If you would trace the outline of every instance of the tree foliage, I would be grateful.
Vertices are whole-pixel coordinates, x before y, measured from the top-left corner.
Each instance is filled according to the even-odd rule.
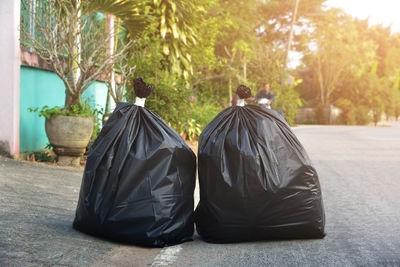
[[[178,131],[183,132],[190,128],[191,134],[211,120],[216,112],[229,105],[234,89],[242,83],[252,87],[255,95],[265,82],[271,84],[271,90],[276,96],[275,108],[284,112],[289,123],[293,123],[298,107],[304,103],[309,106],[324,108],[333,104],[339,106],[343,111],[339,122],[347,124],[365,124],[373,120],[377,123],[385,112],[387,117],[400,115],[400,62],[397,57],[400,52],[400,33],[392,33],[391,28],[380,25],[370,25],[369,21],[356,19],[338,9],[329,9],[323,6],[327,0],[301,0],[296,17],[293,16],[296,0],[178,0],[116,0],[76,1],[63,0],[55,2],[84,3],[80,14],[84,17],[95,12],[112,13],[121,23],[117,48],[122,48],[123,44],[130,43],[130,49],[120,53],[122,60],[116,63],[117,52],[111,66],[119,69],[121,79],[117,98],[121,100],[123,91],[127,100],[131,101],[135,98],[129,79],[141,76],[148,82],[155,85],[155,90],[147,105],[160,115]],[[95,54],[91,61],[96,68],[80,73],[94,75],[95,69],[104,72],[110,68],[110,61],[103,52],[92,52],[84,50],[83,60],[88,55]],[[288,44],[292,21],[294,25],[292,51],[298,52],[300,65],[295,69],[288,68],[285,63],[288,52]],[[107,42],[92,34],[92,49],[103,49]],[[67,73],[83,63],[77,64],[76,55],[70,68],[59,72]],[[67,20],[72,9],[62,11],[61,19]],[[98,20],[98,29],[104,29],[104,20]],[[86,88],[89,83],[82,81],[76,87]],[[68,36],[77,30],[72,29],[64,35]],[[78,80],[70,75],[66,81]],[[66,51],[68,43],[64,43],[62,51]],[[68,42],[78,42],[72,37]],[[75,56],[76,50],[71,50]]]
[[[113,63],[123,60],[125,53],[130,47],[132,43],[128,42],[124,45],[118,47],[117,51],[112,55],[106,54],[108,41],[115,37],[107,32],[104,16],[96,11],[104,11],[113,10],[107,0],[102,0],[97,4],[87,0],[74,1],[68,0],[46,1],[38,1],[28,0],[24,6],[29,17],[22,17],[21,35],[23,40],[22,45],[27,49],[32,50],[43,59],[62,80],[66,89],[66,106],[78,104],[82,94],[92,83],[111,70]],[[137,33],[144,30],[146,19],[139,14],[132,13],[128,16],[135,22],[141,21],[140,26],[131,31]],[[118,1],[119,6],[126,4],[133,13],[132,8],[140,6],[140,1],[128,0]],[[124,21],[129,22],[127,13]],[[33,24],[27,23],[33,20]]]
[[[310,105],[326,104],[324,105],[334,104],[342,109],[342,114],[339,118],[339,123],[350,124],[367,124],[371,119],[376,125],[381,119],[384,112],[388,118],[396,115],[396,111],[400,103],[397,97],[399,93],[400,61],[394,56],[400,52],[399,33],[391,33],[390,27],[384,27],[380,25],[370,25],[368,20],[361,20],[355,19],[340,10],[332,9],[324,12],[324,16],[312,19],[313,29],[309,35],[310,45],[303,59],[303,65],[298,68],[299,75],[304,79],[304,83],[299,87],[302,96]]]

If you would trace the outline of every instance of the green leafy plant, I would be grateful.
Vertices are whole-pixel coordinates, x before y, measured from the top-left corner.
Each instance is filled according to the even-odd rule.
[[[50,117],[55,117],[59,115],[68,116],[94,117],[100,112],[96,109],[91,107],[89,103],[85,102],[85,103],[80,102],[80,103],[63,107],[56,106],[54,107],[50,107],[46,105],[44,106],[39,110],[39,108],[29,108],[27,109],[31,112],[39,112],[39,116],[42,117],[42,116],[48,119],[52,118]]]
[[[338,118],[338,119],[337,123],[341,124],[350,125],[354,125],[355,123],[355,111],[353,103],[348,99],[340,98],[336,101],[336,106],[341,109],[341,112]]]
[[[187,138],[191,141],[193,140],[200,135],[201,131],[200,126],[194,119],[189,119],[184,125],[183,123],[180,130],[180,134],[186,134]]]
[[[370,123],[371,121],[371,117],[369,113],[369,108],[365,106],[361,105],[359,106],[357,106],[354,108],[355,122],[358,125],[366,125]]]
[[[331,123],[330,120],[330,105],[323,104],[319,104],[316,108],[315,113],[315,119],[318,125],[319,124],[327,124]]]
[[[223,108],[223,107],[213,103],[209,103],[211,104],[199,104],[194,106],[191,116],[199,125],[200,130],[202,131],[215,117]]]
[[[278,111],[283,111],[286,121],[291,125],[293,125],[297,112],[298,107],[302,106],[302,103],[298,93],[294,88],[303,81],[298,79],[294,84],[290,85],[281,85],[277,83],[272,83],[271,87],[271,91],[275,94],[276,101],[272,104],[272,108]]]
[[[381,96],[377,95],[372,98],[372,103],[371,107],[372,113],[373,123],[374,121],[375,126],[380,122],[383,114],[384,109],[383,98],[382,100]]]
[[[32,153],[34,157],[35,161],[44,162],[52,162],[55,160],[47,153],[49,152],[40,151],[36,151]]]
[[[136,65],[135,77],[143,77],[146,83],[153,84],[155,88],[153,92],[146,101],[146,107],[160,115],[170,126],[179,132],[182,123],[186,121],[190,118],[191,108],[190,100],[191,96],[191,91],[186,82],[179,74],[170,72],[162,63],[166,59],[162,53],[162,46],[157,38],[146,37],[141,42],[142,45],[146,47],[146,49],[138,52],[134,57],[132,64]],[[134,102],[135,98],[135,94],[132,86],[128,86],[127,89],[126,99],[130,102]]]
[[[394,116],[397,121],[400,115],[400,91],[397,91],[396,96],[395,94],[396,103],[394,109]]]
[[[53,148],[53,147],[49,142],[47,145],[46,143],[45,149],[47,149],[52,150]]]

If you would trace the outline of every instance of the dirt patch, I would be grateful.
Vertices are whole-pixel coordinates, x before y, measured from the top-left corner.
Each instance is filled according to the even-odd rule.
[[[196,155],[197,158],[198,143],[198,140],[194,140],[192,141],[186,140],[186,142]]]

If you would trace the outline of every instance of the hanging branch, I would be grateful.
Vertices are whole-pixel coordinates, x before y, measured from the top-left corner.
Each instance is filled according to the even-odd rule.
[[[130,41],[125,44],[120,46],[111,56],[106,53],[108,40],[116,36],[106,32],[104,20],[100,14],[88,9],[88,0],[74,1],[67,0],[47,1],[36,1],[36,7],[32,8],[31,1],[35,0],[29,0],[25,6],[29,7],[28,13],[35,26],[33,31],[22,26],[21,29],[21,38],[27,42],[22,44],[33,49],[36,54],[52,67],[52,70],[60,77],[64,84],[66,89],[66,101],[65,105],[70,105],[78,103],[83,92],[95,81],[101,78],[105,73],[109,73],[113,64],[118,64],[118,61],[122,60],[134,41]]]

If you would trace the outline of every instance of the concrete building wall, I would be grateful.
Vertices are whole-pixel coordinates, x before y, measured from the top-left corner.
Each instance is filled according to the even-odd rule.
[[[19,153],[19,113],[20,109],[19,104],[20,90],[20,58],[19,37],[19,33],[18,29],[20,20],[20,0],[0,0],[0,28],[0,149],[5,150],[12,155]]]

